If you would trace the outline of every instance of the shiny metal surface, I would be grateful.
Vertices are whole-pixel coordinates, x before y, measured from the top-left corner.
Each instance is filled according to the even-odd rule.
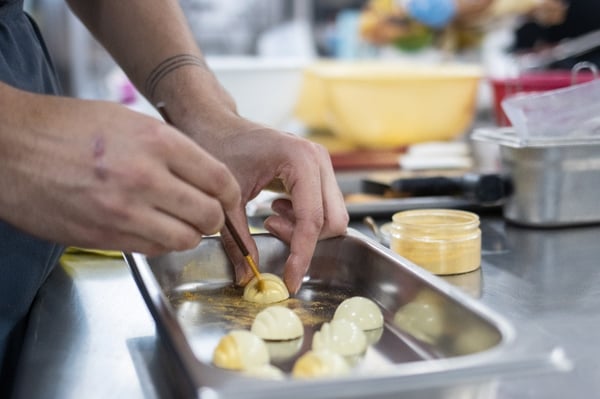
[[[512,222],[527,226],[538,227],[556,227],[596,223],[600,223],[600,209],[597,205],[597,188],[600,184],[600,136],[587,137],[569,136],[559,139],[536,140],[531,143],[525,142],[510,128],[485,128],[477,129],[472,137],[476,140],[493,143],[499,146],[502,171],[512,183],[512,193],[505,200],[503,208],[504,217]]]
[[[504,206],[504,215],[507,219],[527,225],[540,226],[556,226],[600,222],[600,208],[597,203],[600,184],[600,144],[589,144],[587,145],[561,146],[514,148],[506,146],[501,146],[501,155],[504,172],[512,178],[513,192],[507,199]]]
[[[349,230],[347,236],[321,241],[318,245],[302,289],[295,298],[279,303],[294,310],[302,319],[305,330],[304,341],[299,351],[272,363],[286,372],[290,372],[296,359],[310,348],[313,333],[325,322],[331,320],[337,306],[346,298],[358,295],[369,297],[381,306],[386,322],[381,336],[354,367],[351,377],[308,381],[291,380],[269,382],[245,379],[239,374],[212,367],[212,353],[220,338],[230,330],[238,328],[249,329],[256,314],[265,307],[243,301],[241,290],[232,286],[232,268],[217,238],[206,238],[195,250],[149,259],[140,254],[126,255],[138,283],[174,361],[182,364],[182,368],[200,399],[217,395],[224,398],[278,398],[285,394],[292,394],[296,397],[330,398],[353,397],[384,397],[417,388],[427,390],[435,386],[439,391],[432,397],[443,397],[447,394],[439,386],[454,386],[460,381],[478,380],[490,383],[498,376],[513,372],[547,370],[552,368],[553,358],[539,353],[519,354],[509,352],[515,337],[513,327],[496,314],[457,290],[400,257],[354,230]],[[271,235],[255,235],[262,271],[282,275],[284,262],[289,252],[287,246]]]
[[[483,262],[480,273],[456,276],[444,279],[508,318],[520,334],[515,345],[528,352],[538,347],[562,346],[576,367],[571,372],[548,375],[529,375],[525,378],[504,377],[476,389],[462,382],[450,389],[440,389],[448,399],[471,397],[521,399],[562,398],[593,398],[600,392],[600,347],[597,340],[600,323],[600,270],[598,266],[600,226],[553,229],[532,229],[511,225],[498,218],[484,217],[482,221],[483,243]],[[101,257],[86,257],[86,261],[55,269],[42,290],[33,310],[23,356],[19,366],[14,398],[104,398],[108,397],[151,398],[183,397],[172,391],[185,383],[169,384],[165,374],[176,377],[180,375],[175,368],[162,360],[161,340],[157,338],[154,323],[124,261]],[[435,397],[431,392],[414,389],[409,396],[426,398]],[[369,234],[365,226],[362,232]]]
[[[14,396],[18,398],[64,398],[99,397],[129,398],[142,397],[141,393],[148,397],[160,397],[153,384],[146,384],[149,378],[137,373],[145,368],[138,366],[144,364],[138,350],[146,338],[154,341],[154,324],[123,260],[103,257],[84,256],[75,261],[56,268],[40,292],[31,314]]]

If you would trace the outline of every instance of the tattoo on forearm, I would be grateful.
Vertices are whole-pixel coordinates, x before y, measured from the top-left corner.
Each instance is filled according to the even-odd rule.
[[[181,67],[188,66],[198,66],[203,68],[207,68],[205,61],[197,56],[188,54],[180,54],[168,58],[155,67],[149,75],[145,83],[145,92],[148,98],[153,98],[157,86],[161,80],[171,72]]]

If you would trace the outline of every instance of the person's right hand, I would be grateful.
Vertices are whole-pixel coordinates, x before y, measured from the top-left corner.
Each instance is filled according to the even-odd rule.
[[[226,167],[177,130],[156,119],[108,102],[78,100],[25,93],[0,84],[0,157],[2,164],[0,171],[0,218],[36,236],[67,245],[140,252],[153,255],[167,251],[191,248],[198,244],[202,236],[218,232],[224,224],[224,211],[240,208],[240,189],[236,180]]]

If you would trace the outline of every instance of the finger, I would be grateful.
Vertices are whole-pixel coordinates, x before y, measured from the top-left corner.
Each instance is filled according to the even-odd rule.
[[[293,203],[285,199],[279,199],[273,202],[272,209],[278,214],[269,218],[265,221],[265,227],[274,235],[291,244],[291,254],[286,264],[284,279],[291,293],[296,293],[310,264],[310,258],[307,254],[313,254],[317,239],[335,236],[345,233],[349,219],[342,194],[338,187],[329,156],[325,149],[319,146],[317,150],[318,161],[313,164],[319,165],[318,177],[319,188],[305,191],[303,186],[295,185],[298,195],[292,194]],[[312,198],[303,197],[299,193],[310,193]],[[301,205],[294,209],[295,204],[304,204],[304,211]],[[321,206],[322,210],[320,216],[318,210]],[[306,187],[310,186],[310,181]]]
[[[239,185],[237,181],[233,175],[225,165],[217,160],[190,139],[176,131],[180,143],[177,143],[171,151],[168,162],[168,166],[172,172],[190,184],[200,189],[210,196],[217,198],[225,210],[232,210],[239,206],[241,199],[241,193]],[[205,178],[210,175],[210,179]]]
[[[294,294],[298,292],[304,277],[309,269],[311,257],[297,256],[299,255],[292,250],[286,262],[284,273],[284,281],[290,293]],[[277,215],[275,216],[271,216],[265,220],[265,228],[272,234],[286,242],[290,242],[290,237],[293,237],[295,225],[288,219]],[[314,252],[314,245],[310,253]]]
[[[107,226],[106,231],[114,231],[115,229],[123,234],[136,235],[147,242],[156,244],[170,251],[179,251],[193,248],[197,246],[202,238],[202,234],[196,229],[190,225],[158,209],[154,209],[149,207],[141,207],[135,209],[131,214],[124,218],[125,220],[123,224],[115,226]]]
[[[104,225],[91,220],[87,223],[81,223],[69,226],[69,230],[74,232],[74,236],[79,238],[71,241],[68,245],[73,245],[103,249],[116,249],[128,252],[138,252],[150,255],[155,255],[171,251],[192,248],[198,245],[202,237],[199,233],[190,227],[174,219],[155,210],[151,209],[147,211],[139,213],[139,216],[123,217],[126,222],[119,224],[114,218],[106,217]]]
[[[295,217],[294,212],[291,201],[285,198],[278,198],[273,201],[271,205],[271,210],[278,215],[287,219],[293,223],[295,223]]]
[[[104,244],[96,245],[83,245],[83,247],[92,247],[103,250],[116,250],[126,252],[126,253],[137,252],[150,256],[157,256],[169,252],[169,249],[161,244],[153,241],[148,240],[135,234],[123,233],[114,233],[111,235],[115,242],[111,243],[105,241]]]
[[[319,238],[327,238],[344,234],[347,228],[349,218],[342,193],[338,186],[332,167],[328,167],[331,163],[328,153],[322,154],[323,160],[319,163],[321,176],[321,188],[323,195],[324,224],[319,236]],[[271,208],[277,214],[295,223],[295,218],[293,209],[291,203],[288,199],[283,198],[273,201]]]
[[[221,237],[223,245],[230,260],[234,267],[236,282],[237,285],[245,286],[254,276],[246,258],[245,258],[229,230],[226,227],[221,230]],[[260,271],[259,255],[256,244],[249,231],[245,209],[241,208],[239,210],[228,213],[228,217],[231,223],[236,229],[237,232]]]
[[[234,269],[234,273],[235,283],[240,286],[244,286],[253,278],[253,274],[249,267],[246,264],[246,260],[237,246],[227,228],[223,228],[221,232],[221,239],[226,253]]]
[[[219,231],[223,226],[225,217],[221,203],[217,200],[196,187],[191,185],[166,171],[157,174],[156,181],[161,183],[155,186],[155,206],[162,211],[192,226],[201,233],[205,235],[210,235]]]
[[[321,188],[323,196],[323,201],[324,223],[323,228],[320,234],[320,238],[327,238],[340,235],[345,233],[347,229],[349,218],[343,195],[338,186],[331,161],[330,155],[324,147],[319,146],[321,162],[319,162],[321,178]]]
[[[139,252],[151,256],[155,256],[169,251],[169,249],[156,241],[149,240],[135,233],[123,232],[113,230],[109,232],[105,230],[92,232],[80,230],[80,234],[76,235],[80,239],[72,239],[66,244],[86,248],[91,248],[103,250],[113,250],[127,252]],[[77,231],[77,227],[71,227],[70,231]],[[95,239],[99,237],[102,239]]]
[[[292,237],[294,230],[294,223],[288,219],[283,217],[279,215],[274,215],[268,217],[264,222],[265,229],[278,238],[283,241],[288,243],[291,242]]]
[[[298,292],[302,284],[304,276],[307,274],[312,256],[307,256],[307,252],[292,249],[285,265],[284,274],[284,281],[290,293],[294,295]],[[313,254],[316,244],[315,240],[309,248],[308,244],[303,247],[310,250],[309,254]],[[299,245],[292,242],[291,247],[298,246]]]
[[[289,177],[289,179],[284,178],[284,182],[291,182],[285,186],[292,187],[290,195],[294,211],[295,221],[294,227],[290,242],[290,254],[286,262],[284,274],[284,280],[291,293],[296,293],[300,287],[304,275],[308,269],[313,253],[323,225],[323,210],[320,175],[319,170],[304,170],[302,178]],[[313,160],[310,165],[316,164]]]
[[[316,245],[316,239],[314,239],[314,244],[310,245],[310,241],[306,240],[303,246],[298,245],[299,241],[297,238],[294,242],[294,237],[298,237],[295,223],[291,219],[278,215],[274,215],[267,218],[264,223],[265,228],[272,234],[285,242],[290,243],[290,253],[284,267],[284,281],[290,293],[293,294],[297,293],[301,285],[302,281],[308,270],[314,249]]]

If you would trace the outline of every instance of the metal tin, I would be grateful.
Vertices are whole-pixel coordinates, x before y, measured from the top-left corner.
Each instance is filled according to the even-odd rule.
[[[600,222],[600,208],[598,204],[598,187],[600,187],[600,144],[582,145],[530,148],[514,148],[502,146],[501,151],[502,163],[505,170],[512,178],[513,191],[504,204],[504,216],[509,220],[522,224],[536,226],[557,226],[596,223]]]
[[[505,218],[515,223],[529,226],[552,227],[600,223],[600,208],[598,204],[598,187],[600,187],[600,138],[574,139],[567,142],[539,141],[534,144],[523,145],[510,129],[500,129],[496,131],[482,130],[475,133],[474,139],[494,142],[500,145],[500,154],[503,173],[507,175],[511,182],[511,192],[504,202],[503,213]]]
[[[495,378],[530,372],[557,371],[560,367],[556,354],[528,355],[514,351],[516,329],[502,317],[459,290],[350,228],[346,236],[319,241],[302,288],[294,298],[280,304],[290,307],[301,317],[305,330],[304,339],[297,351],[273,362],[289,376],[283,381],[260,380],[214,367],[209,360],[220,337],[233,328],[248,328],[262,306],[241,301],[241,289],[232,286],[233,270],[218,237],[207,237],[193,250],[151,258],[138,254],[127,254],[126,259],[155,321],[171,364],[178,365],[176,375],[186,380],[192,396],[199,398],[272,399],[284,397],[306,398],[392,398],[436,398],[461,396],[488,398],[495,396]],[[384,328],[372,337],[373,343],[362,357],[353,360],[353,370],[349,376],[311,380],[295,380],[288,375],[296,359],[309,348],[313,333],[332,317],[337,307],[345,298],[356,295],[368,297],[379,305],[385,320]],[[269,234],[254,235],[259,250],[261,271],[281,275],[289,251],[287,245]],[[417,309],[429,310],[427,319]]]

